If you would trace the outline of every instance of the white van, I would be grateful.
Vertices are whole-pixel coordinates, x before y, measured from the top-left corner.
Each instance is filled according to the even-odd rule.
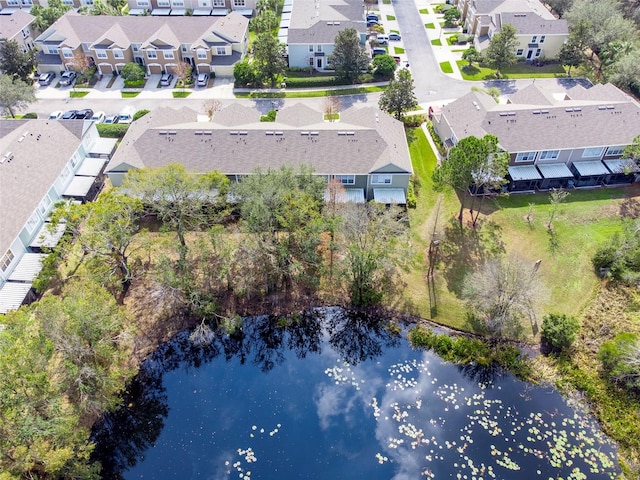
[[[382,34],[376,36],[376,42],[380,45],[388,45],[389,39],[390,38],[386,35],[382,35]]]

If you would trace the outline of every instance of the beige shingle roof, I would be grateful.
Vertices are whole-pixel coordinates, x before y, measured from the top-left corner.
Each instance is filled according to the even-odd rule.
[[[0,23],[0,39],[12,39],[22,31],[25,27],[29,26],[35,17],[29,13],[23,10],[17,10],[17,11],[8,16],[1,16],[2,20]]]
[[[259,122],[260,111],[254,109],[251,118],[246,107],[231,106],[230,114],[224,110],[216,114],[213,122],[195,122],[196,112],[177,112],[169,108],[162,108],[142,118],[159,116],[136,126],[128,132],[122,144],[107,167],[107,171],[119,171],[121,165],[160,167],[172,162],[180,162],[188,169],[199,172],[217,170],[227,174],[251,174],[257,167],[277,169],[284,165],[291,166],[310,165],[318,174],[365,174],[392,163],[399,172],[411,172],[412,168],[402,124],[374,107],[352,108],[342,112],[340,122],[323,122],[321,113],[299,104],[279,111],[276,122]],[[299,125],[300,115],[308,115],[310,119],[304,126]],[[240,113],[246,122],[239,124],[232,113]],[[176,121],[181,116],[185,122]]]

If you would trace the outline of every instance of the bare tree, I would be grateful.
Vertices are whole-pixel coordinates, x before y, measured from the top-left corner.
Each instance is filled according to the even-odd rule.
[[[222,105],[219,100],[215,99],[209,99],[203,103],[202,108],[202,112],[206,114],[211,122],[216,112],[221,111]]]
[[[550,202],[552,206],[549,221],[547,225],[550,230],[552,227],[552,223],[554,219],[560,205],[569,196],[570,192],[560,189],[553,189],[550,193]]]
[[[187,62],[182,61],[178,61],[176,65],[173,67],[173,71],[181,82],[182,88],[184,90],[187,77],[191,76],[192,70],[192,66]]]
[[[536,318],[536,305],[541,302],[544,296],[544,290],[537,274],[540,261],[536,262],[534,265],[518,257],[492,258],[477,270],[469,274],[465,279],[463,289],[463,296],[467,299],[471,314],[472,321],[477,323],[477,327],[496,337],[518,338],[523,329],[522,321],[527,318],[533,326],[537,325]]]
[[[342,102],[340,98],[335,96],[327,96],[323,101],[322,107],[325,115],[325,118],[331,122],[335,121],[338,117],[340,111],[342,107]]]
[[[78,73],[80,77],[84,79],[84,78],[89,71],[92,66],[91,62],[85,54],[81,52],[75,52],[72,59],[71,63],[72,69]],[[88,82],[89,78],[86,78],[87,83]],[[75,82],[73,86],[75,90]]]

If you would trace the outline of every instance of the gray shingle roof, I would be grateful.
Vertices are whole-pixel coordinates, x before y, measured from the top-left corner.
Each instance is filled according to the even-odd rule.
[[[291,16],[290,24],[288,30],[288,43],[320,43],[327,44],[333,42],[338,32],[347,28],[353,28],[360,32],[366,32],[366,23],[364,19],[364,8],[362,2],[358,0],[296,0]]]
[[[590,93],[579,85],[567,90],[558,85],[552,92],[536,85],[528,88],[538,88],[545,102],[537,105],[528,103],[535,95],[529,91],[520,98],[524,103],[496,104],[487,94],[480,92],[471,92],[443,108],[442,113],[444,119],[450,125],[458,139],[473,135],[479,137],[489,133],[497,136],[503,148],[510,152],[535,151],[553,149],[567,149],[629,144],[638,133],[640,122],[640,106],[613,86],[603,86]],[[510,101],[519,100],[518,95],[511,95]]]
[[[231,12],[226,17],[174,16],[86,16],[69,11],[38,37],[37,41],[60,37],[64,38],[62,45],[75,49],[82,43],[94,43],[108,40],[122,46],[122,42],[140,43],[160,41],[175,46],[176,43],[203,43],[205,38],[209,40],[213,38],[230,43],[242,42],[248,25],[248,19],[235,12]]]
[[[172,162],[180,162],[188,169],[199,172],[217,170],[226,174],[251,174],[257,167],[277,169],[284,165],[290,166],[309,165],[319,174],[365,174],[390,164],[396,165],[398,172],[411,172],[412,168],[402,124],[374,107],[352,108],[342,112],[340,122],[323,122],[321,113],[300,104],[280,110],[276,122],[259,122],[260,111],[235,104],[217,113],[212,122],[196,122],[196,112],[183,109],[177,112],[169,108],[161,108],[142,118],[150,117],[146,123],[135,122],[105,171],[119,171],[122,165],[160,167]],[[302,115],[310,120],[301,126]]]
[[[55,181],[80,144],[81,139],[76,133],[82,130],[83,120],[56,121],[40,120],[19,121],[13,120],[0,120],[0,160],[10,151],[13,158],[0,163],[0,237],[0,251],[5,252]]]
[[[514,26],[519,34],[546,35],[568,35],[569,33],[567,21],[563,19],[545,19],[538,15],[532,12],[504,12],[500,14],[501,18],[501,24],[510,24]]]

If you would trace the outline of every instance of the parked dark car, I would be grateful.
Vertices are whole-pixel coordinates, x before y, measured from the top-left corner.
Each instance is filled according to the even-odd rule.
[[[379,18],[377,14],[373,14],[369,13],[371,14],[367,14],[366,19],[368,21],[379,21]]]
[[[401,35],[397,33],[390,33],[388,36],[388,40],[393,41],[400,41],[401,39]]]
[[[170,86],[171,83],[173,79],[173,75],[168,73],[164,73],[166,74],[162,74],[160,82],[161,87],[162,86]]]
[[[77,77],[77,73],[73,71],[66,71],[61,74],[60,85],[66,86],[69,85],[73,85]]]
[[[371,27],[375,26],[380,25],[378,21],[374,20],[368,20],[367,23],[367,27]]]
[[[59,118],[62,120],[66,120],[75,119],[78,112],[77,110],[70,110],[65,112],[64,112],[62,116]]]
[[[372,51],[372,57],[374,57],[378,55],[383,55],[387,54],[387,51],[383,48],[373,48]]]
[[[89,109],[84,109],[76,112],[76,114],[75,118],[78,119],[91,119],[93,115],[93,110]]]
[[[51,84],[56,75],[55,72],[47,72],[39,75],[38,79],[38,83],[43,86],[47,86]]]

